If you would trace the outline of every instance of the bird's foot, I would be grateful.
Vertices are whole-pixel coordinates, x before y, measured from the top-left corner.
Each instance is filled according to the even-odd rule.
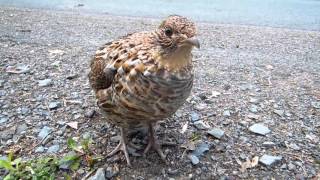
[[[131,143],[130,144],[127,140],[126,134],[122,128],[121,129],[121,138],[119,144],[117,146],[113,151],[108,154],[107,153],[107,158],[111,157],[118,153],[120,151],[122,151],[124,153],[126,161],[127,161],[127,165],[131,167],[131,162],[129,156],[128,150],[128,146],[135,147],[135,145]]]
[[[145,156],[148,151],[152,148],[156,151],[164,162],[166,162],[166,157],[162,151],[161,149],[161,145],[158,142],[155,136],[153,126],[151,125],[149,125],[149,137],[148,144],[143,153]]]

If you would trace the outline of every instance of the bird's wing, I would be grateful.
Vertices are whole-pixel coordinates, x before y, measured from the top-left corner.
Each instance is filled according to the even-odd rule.
[[[91,61],[90,67],[91,69],[88,76],[89,76],[89,81],[92,87],[96,92],[102,89],[106,89],[110,87],[112,83],[117,72],[118,67],[125,61],[126,47],[125,47],[123,42],[125,38],[124,36],[123,38],[117,41],[107,43],[103,46],[99,48]]]

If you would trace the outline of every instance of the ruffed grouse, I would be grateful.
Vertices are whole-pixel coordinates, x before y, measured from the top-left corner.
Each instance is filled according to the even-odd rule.
[[[171,116],[185,101],[189,95],[193,84],[193,75],[192,56],[191,51],[194,46],[199,48],[199,41],[195,38],[196,32],[196,28],[193,22],[184,17],[176,15],[172,15],[165,19],[157,29],[150,32],[140,32],[128,35],[112,42],[106,44],[97,50],[95,55],[91,62],[91,70],[89,74],[89,80],[97,99],[97,103],[108,121],[116,125],[120,126],[121,134],[121,139],[118,145],[107,157],[113,156],[119,151],[123,151],[128,165],[131,166],[127,146],[134,146],[127,139],[127,130],[144,126],[149,127],[149,142],[143,153],[148,153],[150,148],[154,148],[163,160],[165,160],[165,156],[162,151],[159,144],[156,140],[153,125],[158,121]]]

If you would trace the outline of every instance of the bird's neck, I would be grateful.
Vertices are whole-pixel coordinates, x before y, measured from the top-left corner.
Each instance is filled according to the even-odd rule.
[[[170,71],[177,71],[184,68],[188,66],[192,63],[192,56],[191,51],[192,47],[183,47],[176,49],[173,53],[167,54],[159,54],[157,58],[158,61],[161,66]]]

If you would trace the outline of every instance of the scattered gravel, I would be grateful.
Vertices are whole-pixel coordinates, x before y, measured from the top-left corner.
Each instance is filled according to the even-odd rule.
[[[319,82],[320,32],[275,28],[213,24],[197,22],[201,50],[194,49],[195,80],[192,93],[183,107],[168,120],[159,123],[157,127],[157,135],[160,142],[174,142],[175,146],[162,146],[163,150],[167,157],[167,164],[163,163],[155,151],[150,151],[146,157],[138,156],[144,150],[130,151],[133,168],[128,168],[122,154],[97,162],[97,168],[104,168],[107,178],[122,179],[289,179],[297,177],[307,179],[316,179],[320,169],[316,162],[320,161],[319,150],[320,86]],[[94,141],[94,154],[105,156],[119,143],[113,137],[119,136],[119,129],[106,122],[96,105],[93,93],[89,86],[87,76],[90,60],[98,47],[107,42],[131,32],[154,29],[160,24],[160,19],[114,16],[103,14],[39,10],[0,7],[0,135],[0,155],[5,155],[8,150],[15,150],[15,157],[35,158],[54,154],[60,156],[68,154],[66,140],[71,137],[79,139],[90,136]],[[144,149],[149,139],[144,133],[132,133],[132,142]],[[198,121],[202,122],[210,127],[218,127],[222,130],[209,135],[207,129],[197,128],[193,123]],[[254,157],[261,157],[259,164],[242,172],[240,163],[250,162]],[[202,154],[198,158],[194,153],[202,142],[211,146],[202,148]],[[80,179],[90,172],[82,166],[77,172]],[[188,148],[181,148],[184,144],[189,144]]]

